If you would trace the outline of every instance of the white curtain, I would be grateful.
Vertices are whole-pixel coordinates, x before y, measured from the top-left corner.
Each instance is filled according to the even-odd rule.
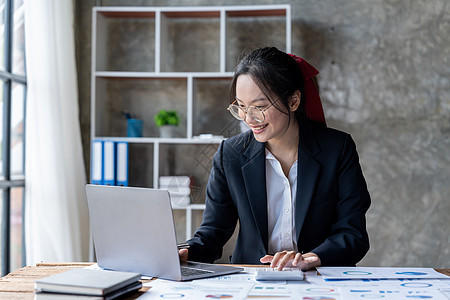
[[[89,231],[88,214],[84,188],[86,181],[78,116],[78,101],[74,37],[74,13],[72,0],[25,0],[25,31],[28,93],[27,98],[26,143],[26,180],[25,235],[27,266],[42,261],[87,261],[89,252]]]

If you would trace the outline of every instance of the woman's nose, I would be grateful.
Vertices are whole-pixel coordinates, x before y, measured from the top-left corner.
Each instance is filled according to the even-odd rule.
[[[253,124],[260,123],[257,121],[252,117],[251,116],[248,112],[248,110],[245,115],[245,121],[248,125]]]

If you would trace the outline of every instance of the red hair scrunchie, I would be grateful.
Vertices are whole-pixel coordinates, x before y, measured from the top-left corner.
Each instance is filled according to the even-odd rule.
[[[322,123],[326,125],[326,122],[322,105],[320,97],[316,86],[313,80],[313,78],[320,72],[302,58],[292,54],[288,54],[297,62],[304,77],[304,93],[303,98],[305,102],[306,117],[310,120]]]

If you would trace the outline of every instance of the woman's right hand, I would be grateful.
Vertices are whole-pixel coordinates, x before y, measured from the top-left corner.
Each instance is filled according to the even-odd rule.
[[[266,255],[259,260],[263,263],[270,263],[270,268],[276,268],[281,271],[284,267],[298,267],[303,271],[307,271],[315,268],[321,266],[321,261],[317,254],[311,252],[304,254],[298,253],[294,251],[290,251],[284,250],[285,251],[277,252],[274,256],[270,255]]]
[[[182,249],[178,250],[179,252],[179,258],[181,263],[186,263],[188,260],[188,249]]]

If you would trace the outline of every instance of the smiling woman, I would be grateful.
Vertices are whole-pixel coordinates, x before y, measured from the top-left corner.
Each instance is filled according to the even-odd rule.
[[[327,127],[318,93],[312,78],[319,72],[301,58],[287,54],[275,48],[266,47],[254,50],[242,59],[235,71],[231,87],[229,111],[235,118],[246,122],[251,130],[222,142],[214,158],[207,189],[206,206],[202,224],[189,243],[189,249],[180,250],[180,259],[212,262],[221,256],[222,248],[233,233],[238,219],[240,224],[239,233],[231,263],[248,264],[269,263],[280,270],[286,266],[295,266],[305,271],[321,265],[353,266],[365,255],[370,247],[366,230],[365,215],[370,205],[370,198],[360,165],[355,145],[350,135]]]

